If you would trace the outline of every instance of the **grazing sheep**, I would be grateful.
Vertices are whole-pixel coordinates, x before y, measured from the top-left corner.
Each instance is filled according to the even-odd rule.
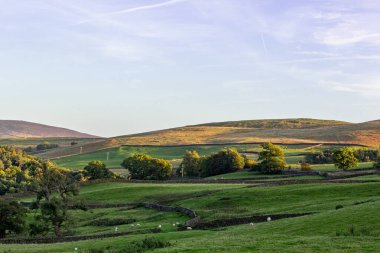
[[[192,227],[187,227],[187,230],[192,230]]]

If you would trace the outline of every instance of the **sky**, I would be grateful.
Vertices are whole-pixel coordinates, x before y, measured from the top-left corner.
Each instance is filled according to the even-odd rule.
[[[333,119],[357,122],[380,119],[380,1],[376,0],[307,0],[72,0],[0,0],[0,119],[17,119],[58,126],[107,137],[208,122],[251,119],[286,118],[310,118]]]

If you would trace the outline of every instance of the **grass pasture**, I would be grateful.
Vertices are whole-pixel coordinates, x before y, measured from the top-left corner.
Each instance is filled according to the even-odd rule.
[[[159,158],[163,158],[171,161],[174,167],[178,167],[184,154],[188,150],[196,150],[201,155],[209,155],[217,152],[227,147],[235,148],[240,152],[246,155],[251,159],[257,159],[257,153],[261,150],[259,144],[237,144],[233,145],[202,145],[182,146],[164,147],[154,146],[150,147],[134,146],[123,146],[115,148],[106,149],[98,151],[76,155],[53,160],[55,162],[60,166],[75,169],[83,168],[85,166],[92,160],[100,160],[106,163],[108,167],[113,168],[120,167],[121,162],[128,157],[138,153],[144,153]],[[325,148],[336,148],[339,146],[323,145],[290,145],[284,146],[287,163],[291,164],[295,168],[299,167],[298,162],[305,159],[305,154],[322,150]],[[335,170],[334,165],[312,165],[313,169],[320,170]],[[357,167],[360,168],[364,168],[368,165],[364,163]],[[108,155],[109,160],[106,159]]]
[[[77,223],[72,227],[76,234],[111,233],[115,226],[105,227],[89,226],[88,222],[101,218],[115,219],[120,218],[132,218],[144,228],[156,227],[159,223],[164,230],[158,234],[133,235],[111,238],[54,244],[16,245],[0,245],[0,252],[73,252],[76,247],[80,253],[90,249],[105,249],[105,252],[120,250],[133,241],[141,240],[147,237],[159,238],[170,242],[171,246],[153,252],[298,252],[380,252],[380,217],[378,213],[380,206],[380,183],[294,185],[265,187],[247,187],[247,185],[206,184],[142,184],[120,183],[98,183],[82,187],[80,197],[92,203],[127,203],[139,201],[161,202],[173,206],[182,206],[192,208],[205,220],[261,214],[269,215],[283,213],[311,212],[315,214],[296,218],[290,218],[251,225],[247,224],[208,230],[176,231],[171,224],[178,221],[189,219],[176,213],[167,213],[146,209],[100,208],[87,211],[72,211]],[[132,224],[118,226],[121,231],[131,230]],[[342,208],[336,209],[339,204]]]

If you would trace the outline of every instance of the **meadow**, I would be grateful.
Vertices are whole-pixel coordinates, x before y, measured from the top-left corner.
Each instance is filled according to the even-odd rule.
[[[138,241],[148,237],[158,238],[169,242],[171,246],[161,249],[157,249],[153,252],[313,252],[378,252],[380,248],[380,219],[378,212],[380,205],[380,183],[332,184],[292,185],[266,187],[252,187],[242,184],[167,184],[113,183],[95,183],[82,187],[80,198],[91,203],[131,203],[147,201],[191,208],[205,221],[211,221],[215,219],[256,215],[271,215],[285,213],[309,212],[309,215],[266,222],[223,227],[214,229],[178,231],[172,224],[176,222],[184,222],[187,218],[180,214],[141,208],[99,208],[86,211],[71,211],[76,220],[72,227],[76,235],[104,233],[112,233],[114,226],[106,227],[99,227],[88,224],[100,217],[112,219],[121,218],[133,219],[134,223],[118,226],[121,231],[131,230],[138,224],[143,228],[154,228],[161,225],[163,230],[157,234],[130,235],[112,238],[53,244],[0,245],[0,250],[7,252],[75,252],[75,247],[80,252],[85,252],[89,249],[104,249],[104,252],[113,252],[124,248],[133,241]]]

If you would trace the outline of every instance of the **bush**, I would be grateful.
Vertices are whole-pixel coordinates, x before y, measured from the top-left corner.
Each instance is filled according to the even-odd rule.
[[[336,206],[336,210],[344,208],[343,207],[343,205],[339,204]]]
[[[45,143],[39,144],[37,145],[36,148],[37,151],[49,150],[50,149],[58,148],[60,146],[57,144],[50,144],[47,142],[43,142]]]
[[[127,245],[126,248],[125,248],[121,250],[117,252],[119,253],[139,253],[149,251],[151,251],[155,249],[163,248],[171,246],[172,245],[168,242],[157,238],[151,237],[150,238],[146,238],[141,241],[134,241]]]
[[[311,165],[308,163],[302,162],[301,165],[301,171],[311,171]]]
[[[10,202],[2,201],[0,203],[0,238],[4,238],[7,234],[12,233],[22,233],[25,227],[25,221],[27,210],[15,201]]]
[[[122,162],[121,166],[129,170],[130,176],[133,179],[159,180],[164,180],[169,178],[172,172],[172,165],[169,161],[162,159],[154,158],[150,156],[143,154],[137,154],[133,156],[128,158],[127,158]]]
[[[233,172],[243,169],[245,163],[244,158],[237,150],[232,148],[227,149],[214,154],[207,157],[203,157],[200,162],[200,166],[201,176],[204,177],[212,176],[222,174]]]
[[[115,174],[110,171],[102,161],[91,161],[84,169],[84,176],[88,177],[90,180],[97,179],[104,179],[115,178],[116,176]]]

